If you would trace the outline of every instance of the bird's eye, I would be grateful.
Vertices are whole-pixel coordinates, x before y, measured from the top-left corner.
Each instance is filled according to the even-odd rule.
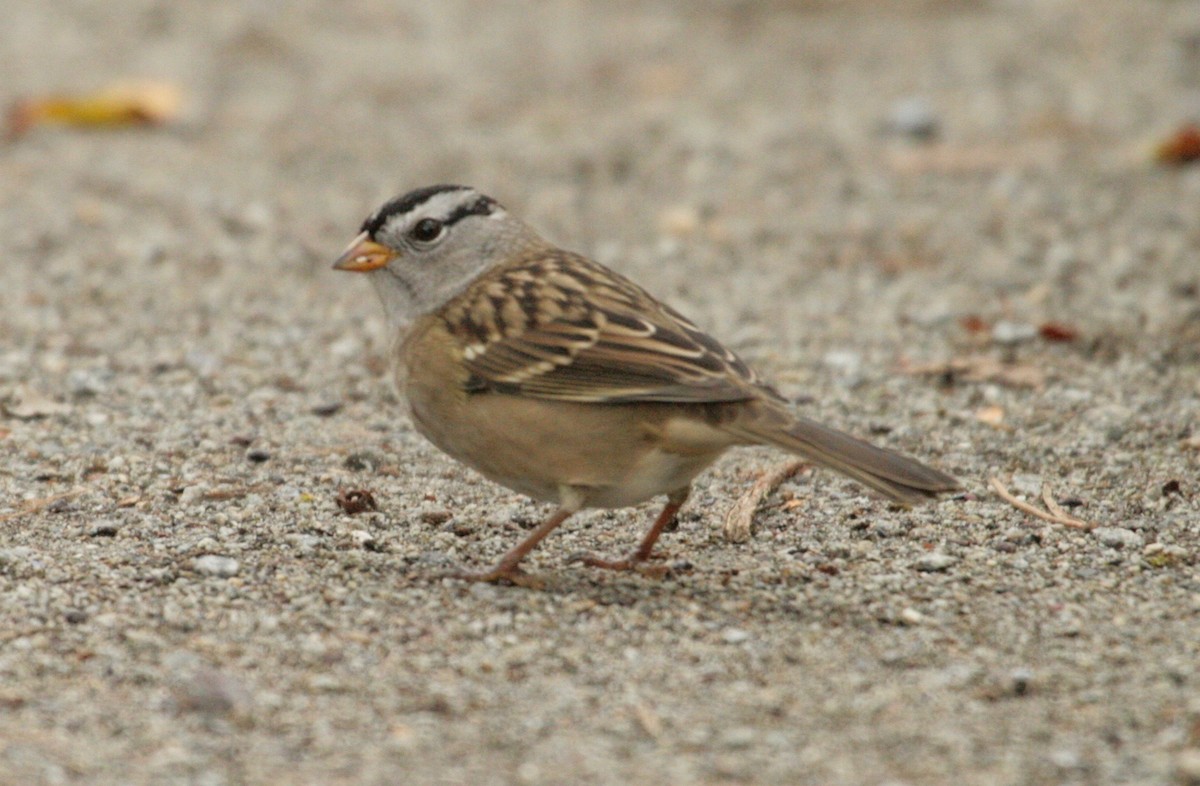
[[[410,231],[409,235],[414,240],[424,243],[432,242],[440,236],[444,230],[444,226],[442,222],[431,218],[425,218],[416,223]]]

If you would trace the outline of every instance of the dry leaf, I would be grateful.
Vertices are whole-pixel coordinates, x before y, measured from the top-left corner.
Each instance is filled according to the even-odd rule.
[[[1004,362],[985,355],[973,355],[942,362],[922,364],[914,364],[902,363],[899,368],[900,372],[912,375],[945,377],[952,381],[979,382],[992,382],[1010,387],[1024,387],[1040,389],[1045,385],[1045,372],[1035,365],[1012,362]]]
[[[1155,158],[1158,163],[1179,166],[1200,160],[1200,126],[1189,124],[1181,127],[1157,146],[1155,150]]]
[[[1058,322],[1049,321],[1041,324],[1038,329],[1039,334],[1044,340],[1054,342],[1070,342],[1076,340],[1079,335],[1079,331],[1068,325]]]
[[[990,332],[991,328],[990,324],[978,315],[968,315],[961,318],[959,321],[960,326],[969,333],[976,334],[981,333]]]
[[[8,403],[0,404],[0,408],[8,415],[19,420],[31,420],[66,413],[72,409],[69,405],[52,399],[37,392],[25,389],[17,389]]]
[[[9,138],[19,137],[37,126],[54,124],[81,127],[156,125],[166,123],[178,117],[182,104],[182,92],[176,85],[162,82],[135,82],[115,84],[92,93],[51,95],[21,99],[14,103],[9,110],[7,126]]]
[[[341,489],[336,498],[336,503],[346,514],[353,515],[366,511],[374,511],[379,509],[371,491],[364,489]]]

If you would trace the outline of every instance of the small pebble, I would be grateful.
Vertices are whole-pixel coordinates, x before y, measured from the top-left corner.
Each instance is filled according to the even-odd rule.
[[[1091,531],[1101,544],[1112,548],[1131,549],[1140,549],[1144,543],[1141,535],[1129,529],[1117,527],[1100,527]]]
[[[728,628],[723,631],[721,635],[724,642],[730,644],[739,644],[745,642],[750,638],[750,634],[745,630],[737,628]]]
[[[992,338],[995,343],[1010,346],[1015,345],[1029,341],[1037,337],[1038,333],[1037,327],[1032,324],[1002,320],[995,323],[992,329]]]
[[[1012,476],[1012,487],[1014,491],[1029,498],[1037,497],[1041,492],[1043,485],[1043,479],[1041,475],[1029,473],[1017,473]]]
[[[308,554],[318,548],[322,540],[320,536],[309,533],[290,533],[284,536],[284,541],[294,548],[302,554]]]
[[[863,371],[864,362],[860,353],[850,350],[833,350],[826,353],[823,358],[824,365],[832,371],[840,383],[850,387],[856,387],[862,384],[864,378]]]
[[[88,532],[88,537],[113,537],[117,535],[120,528],[119,524],[110,520],[101,520],[94,523]]]
[[[97,396],[107,392],[110,382],[114,375],[110,369],[74,369],[67,374],[67,387],[71,394],[78,397],[88,397]]]
[[[928,141],[937,137],[940,130],[940,121],[933,107],[927,99],[919,96],[912,96],[896,101],[890,108],[882,125],[885,132],[921,141]]]
[[[84,419],[87,424],[91,426],[96,427],[106,424],[112,419],[109,413],[104,411],[89,411],[84,414]]]
[[[1020,546],[1041,542],[1041,535],[1038,530],[1027,527],[1014,527],[1007,530],[1002,534],[1002,539],[1009,543]]]
[[[19,546],[4,549],[0,549],[0,574],[9,573],[14,575],[37,565],[37,553],[33,548]]]
[[[261,449],[252,449],[246,452],[246,459],[253,463],[262,463],[267,461],[271,458],[271,454],[265,450]]]
[[[1067,748],[1063,748],[1050,752],[1049,757],[1050,761],[1057,767],[1064,770],[1075,769],[1079,768],[1082,764],[1082,758],[1078,751]]]
[[[958,562],[958,558],[951,555],[940,552],[932,552],[919,558],[913,563],[913,567],[918,571],[923,572],[943,572],[947,570]]]
[[[237,560],[230,557],[209,554],[196,558],[192,564],[193,569],[200,574],[214,577],[227,578],[237,575],[240,569],[240,564]]]
[[[1027,694],[1033,679],[1033,672],[1027,668],[1017,668],[1012,671],[1010,675],[1013,695],[1022,696]]]
[[[904,525],[900,522],[889,520],[886,520],[875,523],[873,530],[878,537],[884,538],[895,537],[903,534],[905,530]]]
[[[451,511],[443,509],[428,509],[420,512],[419,517],[423,523],[431,525],[439,525],[444,523],[450,519],[453,515]]]
[[[195,349],[185,353],[184,364],[200,377],[214,377],[219,371],[223,365],[218,357],[210,353]]]
[[[342,465],[347,469],[356,472],[364,471],[373,473],[382,462],[381,457],[373,453],[367,452],[356,452],[347,456]]]

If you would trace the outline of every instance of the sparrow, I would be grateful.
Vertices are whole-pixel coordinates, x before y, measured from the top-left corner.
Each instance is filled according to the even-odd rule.
[[[487,571],[451,574],[467,580],[533,585],[538,581],[521,569],[521,560],[571,515],[584,508],[622,508],[664,495],[667,502],[635,550],[617,560],[588,556],[581,561],[595,567],[623,570],[644,568],[657,540],[687,499],[693,479],[732,446],[772,445],[845,475],[905,507],[960,488],[954,477],[907,457],[798,415],[780,395],[732,351],[626,277],[582,255],[555,246],[491,198],[468,186],[437,185],[414,190],[387,202],[370,215],[333,268],[368,274],[384,309],[394,341],[390,351],[394,383],[416,429],[441,450],[491,480],[527,496],[556,505],[555,511]]]

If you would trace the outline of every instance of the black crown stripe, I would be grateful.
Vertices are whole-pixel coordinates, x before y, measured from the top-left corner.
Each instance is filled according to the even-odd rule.
[[[450,184],[441,184],[414,190],[388,201],[365,221],[360,230],[368,233],[368,237],[373,239],[378,231],[394,216],[409,213],[432,198],[440,194],[455,191],[468,191],[473,190],[466,186]],[[450,225],[469,215],[490,215],[495,209],[498,203],[488,197],[480,195],[475,201],[460,206],[444,219],[445,225]]]

